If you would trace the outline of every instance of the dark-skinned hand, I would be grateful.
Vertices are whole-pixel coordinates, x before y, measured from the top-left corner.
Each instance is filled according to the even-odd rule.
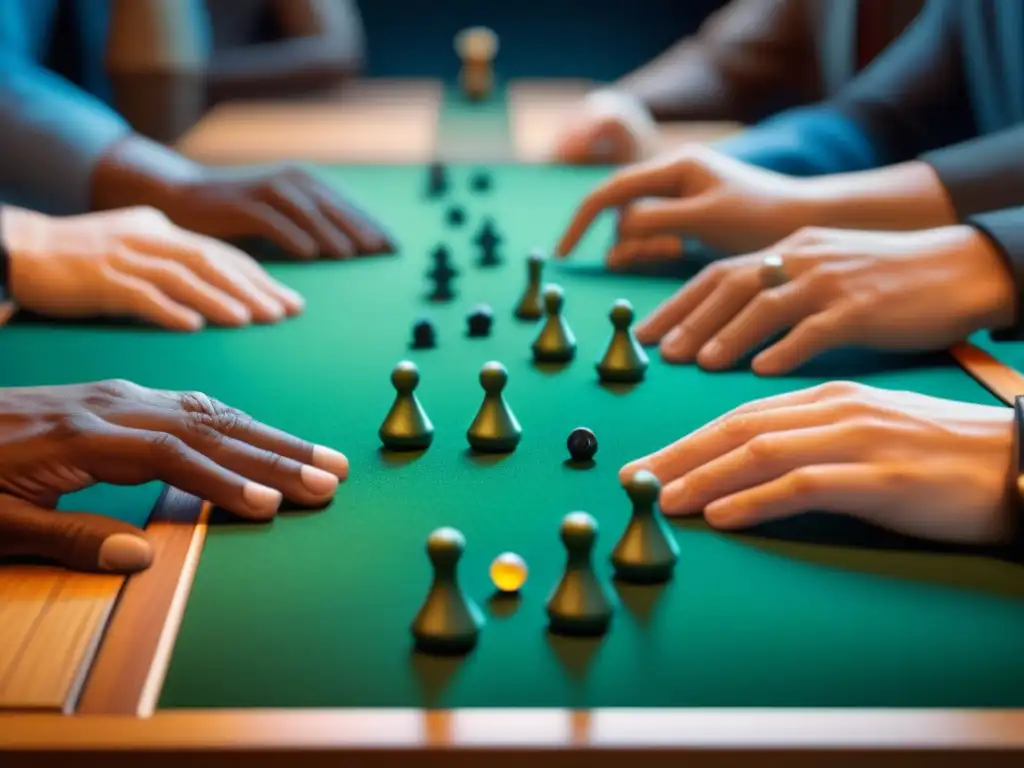
[[[310,443],[262,423],[203,394],[149,389],[129,382],[118,380],[65,386],[0,389],[0,556],[46,557],[74,570],[132,572],[148,568],[154,554],[142,531],[121,521],[87,513],[53,511],[61,496],[100,483],[136,485],[158,480],[209,501],[247,520],[273,519],[284,497],[301,505],[318,506],[329,500],[348,471],[348,460],[335,450]]]
[[[307,259],[323,256],[340,259],[361,255],[392,253],[396,247],[382,224],[303,168],[287,166],[215,168],[195,163],[168,149],[132,135],[113,146],[99,161],[92,177],[92,207],[97,210],[146,205],[160,210],[182,228],[224,240],[265,239],[293,257]]]

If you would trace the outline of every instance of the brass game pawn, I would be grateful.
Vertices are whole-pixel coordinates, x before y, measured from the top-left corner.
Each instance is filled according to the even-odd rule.
[[[634,319],[634,310],[627,300],[621,299],[616,301],[609,315],[614,328],[613,335],[604,356],[596,366],[601,381],[608,383],[635,383],[643,380],[649,362],[646,354],[632,332],[631,325]]]
[[[379,438],[386,449],[396,451],[407,451],[424,450],[429,447],[432,441],[434,429],[432,423],[416,397],[414,392],[419,383],[419,372],[417,366],[408,360],[397,364],[393,370],[391,380],[397,394],[394,402],[379,430]]]
[[[576,350],[576,339],[563,315],[564,301],[564,291],[559,285],[549,284],[544,288],[543,295],[547,319],[540,333],[532,345],[533,357],[536,362],[545,363],[566,363],[574,358]]]
[[[522,430],[514,414],[503,396],[503,392],[508,380],[508,370],[499,362],[492,361],[485,364],[481,370],[479,377],[480,383],[485,392],[484,399],[474,420],[467,432],[468,442],[473,450],[483,453],[508,453],[514,451],[521,438]]]
[[[457,578],[457,566],[465,548],[465,539],[460,532],[452,528],[438,528],[428,537],[427,552],[434,571],[433,581],[427,596],[411,626],[416,649],[422,652],[440,655],[466,654],[475,646],[484,623],[483,616],[479,608],[461,588]]]
[[[627,582],[653,584],[669,581],[679,559],[678,545],[657,504],[661,488],[658,478],[648,470],[639,470],[623,485],[632,503],[633,509],[630,521],[612,552],[610,558],[617,578]]]
[[[541,299],[541,283],[544,261],[544,256],[538,249],[530,253],[526,260],[527,268],[527,286],[515,309],[515,317],[521,320],[534,321],[543,317],[544,311]]]
[[[550,631],[555,634],[586,636],[601,636],[608,630],[614,611],[614,601],[609,591],[596,574],[592,562],[592,554],[597,536],[597,524],[593,517],[584,512],[572,512],[564,518],[561,528],[561,538],[567,553],[566,565],[564,575],[547,603]]]

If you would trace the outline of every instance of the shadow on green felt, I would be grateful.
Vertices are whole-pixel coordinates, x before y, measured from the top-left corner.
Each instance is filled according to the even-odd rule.
[[[518,611],[522,603],[522,596],[520,592],[512,593],[504,593],[496,590],[486,601],[486,609],[490,617],[499,621],[507,620],[515,615]]]
[[[931,542],[899,534],[851,517],[820,512],[808,513],[735,532],[716,532],[702,518],[670,519],[672,527],[691,531],[700,530],[725,537],[740,545],[754,548],[782,557],[833,569],[857,572],[882,577],[1016,598],[1024,598],[1024,565],[1010,561],[993,549]]]
[[[562,362],[539,362],[531,360],[531,364],[534,369],[543,375],[550,376],[556,375],[562,372],[572,364],[572,361]]]
[[[452,684],[462,668],[464,657],[460,656],[436,656],[410,649],[410,663],[421,693],[423,702],[429,707],[434,707],[438,706],[445,692]]]
[[[135,318],[127,317],[80,318],[50,318],[26,311],[20,311],[12,317],[8,323],[9,326],[62,326],[91,329],[120,330],[128,330],[132,331],[145,330],[161,333],[178,333],[174,331],[169,331]]]
[[[544,634],[547,645],[569,678],[575,681],[585,680],[588,672],[603,644],[605,637],[577,637],[554,634],[545,627],[541,630]],[[614,632],[614,619],[613,624],[609,631]]]
[[[395,451],[386,449],[382,447],[377,449],[376,453],[381,463],[388,467],[399,467],[411,464],[421,459],[427,450],[407,451]]]
[[[597,462],[593,459],[584,461],[578,461],[570,458],[563,461],[563,466],[572,471],[584,471],[592,469],[597,466]]]
[[[661,603],[661,599],[666,590],[666,584],[637,584],[625,582],[619,579],[613,578],[611,583],[622,603],[640,626],[647,626]]]
[[[507,460],[513,453],[492,453],[478,452],[471,448],[467,448],[462,454],[464,458],[470,462],[479,466],[494,466]]]
[[[629,383],[611,382],[603,382],[597,379],[596,384],[602,389],[617,396],[627,395],[637,388],[642,382]]]

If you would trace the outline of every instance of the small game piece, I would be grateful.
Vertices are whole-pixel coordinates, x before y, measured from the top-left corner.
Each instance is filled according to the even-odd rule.
[[[591,430],[583,427],[578,427],[571,432],[567,441],[567,447],[571,457],[574,462],[587,462],[592,460],[598,449],[598,445],[597,438]]]
[[[415,349],[430,349],[436,347],[436,326],[428,319],[422,318],[417,320],[413,327],[413,338],[412,347]]]
[[[439,197],[444,195],[448,189],[447,171],[443,163],[436,161],[430,164],[428,170],[427,193],[428,197]]]
[[[465,211],[461,206],[453,205],[448,208],[447,215],[447,220],[450,225],[455,226],[460,226],[465,223],[466,217]]]
[[[543,316],[543,305],[541,299],[541,280],[545,258],[541,250],[533,250],[526,259],[527,269],[527,286],[514,311],[515,317],[524,320],[537,320]]]
[[[467,653],[474,648],[484,624],[483,614],[471,598],[462,591],[457,578],[457,565],[465,550],[465,539],[460,532],[452,528],[444,527],[431,532],[427,542],[427,553],[434,571],[433,580],[429,591],[411,626],[416,649],[422,652],[439,655],[458,655]]]
[[[614,304],[609,316],[614,328],[613,335],[605,354],[596,367],[601,381],[611,383],[634,383],[643,380],[648,364],[648,357],[634,336],[631,327],[634,317],[633,308],[627,300],[621,299]]]
[[[613,550],[610,558],[617,578],[624,581],[638,583],[660,583],[670,579],[679,557],[678,545],[658,507],[658,499],[661,488],[658,478],[650,471],[640,470],[624,483],[624,487],[633,504],[632,516],[623,534]]]
[[[473,176],[471,180],[471,190],[478,192],[482,192],[489,191],[492,185],[491,177],[485,171],[478,171]]]
[[[431,252],[431,258],[433,262],[433,268],[427,273],[428,277],[435,279],[447,279],[456,277],[459,273],[451,261],[451,255],[449,250],[444,244],[440,244]]]
[[[493,62],[498,50],[498,38],[493,31],[485,27],[473,27],[460,31],[455,38],[455,49],[461,61],[459,81],[464,94],[469,101],[481,101],[489,96],[493,87]]]
[[[508,370],[499,362],[493,361],[487,363],[482,367],[479,377],[480,383],[486,393],[478,412],[467,433],[468,442],[473,450],[482,453],[508,453],[514,451],[520,441],[522,433],[520,425],[502,393],[508,381]]]
[[[600,581],[593,568],[592,555],[597,536],[597,524],[593,517],[584,512],[573,512],[565,517],[561,526],[561,538],[567,552],[566,568],[563,577],[546,604],[550,631],[556,634],[586,636],[598,636],[604,634],[609,627],[614,610],[613,598],[606,586]]]
[[[394,368],[390,379],[397,393],[394,403],[379,429],[379,438],[386,449],[396,451],[424,450],[431,445],[434,430],[432,423],[413,392],[419,384],[419,370],[413,362],[403,361]]]
[[[498,253],[498,247],[501,243],[502,239],[498,233],[492,219],[486,218],[474,240],[474,241],[481,251],[481,256],[479,262],[481,266],[496,266],[502,262]]]
[[[528,571],[526,563],[520,555],[510,552],[505,552],[498,556],[492,563],[490,569],[491,579],[498,590],[503,593],[514,593],[519,591],[527,579]]]
[[[576,349],[576,340],[563,315],[564,293],[560,285],[550,284],[544,288],[543,295],[547,319],[540,333],[532,345],[533,357],[536,362],[549,363],[562,363],[570,361],[574,358]]]
[[[468,335],[474,338],[485,337],[490,335],[493,318],[493,310],[488,304],[478,304],[467,317],[468,331]]]
[[[454,299],[456,295],[453,285],[453,279],[450,277],[437,277],[433,279],[433,287],[428,296],[429,301],[440,303],[448,302]]]

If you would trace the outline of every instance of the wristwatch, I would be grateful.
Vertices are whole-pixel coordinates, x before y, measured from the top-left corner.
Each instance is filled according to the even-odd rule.
[[[9,256],[4,243],[2,229],[0,229],[0,304],[7,302],[11,300],[9,284]],[[2,222],[2,216],[0,216],[0,222]]]
[[[1024,477],[1024,395],[1017,395],[1014,399],[1013,453],[1012,468],[1018,478]],[[1019,490],[1019,486],[1016,482],[1011,490],[1014,495],[1013,517],[1010,548],[1012,557],[1017,560],[1024,559],[1024,497]]]

